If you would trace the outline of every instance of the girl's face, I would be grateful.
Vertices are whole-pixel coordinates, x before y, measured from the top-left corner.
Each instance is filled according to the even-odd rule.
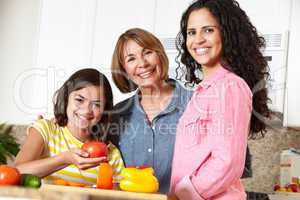
[[[96,86],[88,86],[81,89],[71,92],[68,99],[67,112],[68,122],[67,126],[76,129],[87,129],[98,123],[100,121],[104,108],[106,102],[105,101],[104,91],[102,87]]]
[[[221,56],[222,48],[222,40],[218,22],[216,20],[207,8],[203,8],[198,10],[192,11],[188,19],[187,28],[187,33],[186,46],[190,55],[194,58],[197,63],[201,64],[202,67],[207,68],[213,68],[220,65]]]
[[[161,76],[162,68],[160,60],[158,55],[155,51],[142,47],[133,40],[126,41],[124,48],[124,69],[131,80],[140,87],[147,87],[159,84],[161,81]]]

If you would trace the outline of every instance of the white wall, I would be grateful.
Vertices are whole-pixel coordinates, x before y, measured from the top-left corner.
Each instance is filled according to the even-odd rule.
[[[110,69],[112,54],[119,35],[126,31],[127,29],[135,27],[142,27],[147,30],[153,32],[154,28],[154,19],[155,15],[156,1],[152,0],[145,1],[135,0],[122,1],[114,0],[109,1],[105,0],[99,0],[97,3],[97,11],[95,21],[94,44],[92,58],[92,65],[99,67],[101,71],[107,76],[111,83],[114,95],[114,102],[117,103],[133,94],[132,93],[126,95],[121,93],[113,83],[111,76]]]
[[[34,107],[37,109],[32,109],[31,118],[35,118],[39,114],[49,117],[53,117],[53,106],[52,99],[54,93],[70,75],[74,70],[85,67],[92,67],[92,52],[94,40],[94,29],[96,10],[96,4],[97,0],[91,0],[87,1],[83,0],[41,0],[41,5],[40,10],[41,14],[40,19],[40,28],[38,42],[38,49],[36,65],[42,75],[33,77],[32,80],[34,82],[33,89],[36,93],[31,101],[33,105],[43,105]]]
[[[286,108],[284,123],[287,125],[300,127],[300,85],[299,81],[300,71],[300,20],[299,22],[300,16],[300,0],[292,0],[291,18],[290,25],[290,37],[288,57],[287,85],[286,102],[285,106]]]
[[[37,27],[39,15],[39,0],[0,0],[0,77],[0,89],[1,93],[0,108],[0,122],[18,122],[22,123],[28,119],[28,113],[22,111],[22,107],[17,106],[15,101],[19,101],[30,106],[30,96],[32,96],[32,83],[26,79],[17,91],[15,96],[14,85],[16,80],[23,75],[25,71],[32,68],[35,62],[36,44],[36,39],[38,36],[38,27]],[[15,99],[16,96],[19,99]]]
[[[179,21],[182,13],[190,1],[182,0],[163,1],[157,0],[142,1],[138,0],[119,1],[115,0],[26,0],[0,0],[0,77],[1,92],[7,96],[1,99],[0,106],[0,121],[8,121],[12,123],[28,123],[40,113],[51,117],[52,109],[52,94],[74,70],[84,67],[91,67],[98,68],[107,75],[110,80],[110,65],[112,53],[118,36],[127,29],[133,27],[139,27],[149,30],[160,38],[170,38],[175,37],[179,28]],[[300,1],[296,0],[251,0],[238,0],[252,21],[261,33],[279,31],[290,30],[290,44],[289,48],[288,95],[287,105],[288,123],[295,125],[300,125],[299,107],[297,103],[300,99],[297,93],[297,76],[299,72],[297,53],[300,47],[296,34],[299,35],[299,5]],[[115,103],[127,97],[121,94],[113,84]],[[14,85],[17,89],[14,95]],[[173,54],[170,55],[173,60]]]
[[[286,30],[289,28],[291,7],[291,1],[293,0],[263,0],[265,1],[257,0],[237,0],[240,4],[241,7],[245,10],[251,21],[261,33],[266,32],[274,31]]]
[[[250,17],[250,18],[257,28],[261,33],[265,33],[287,31],[289,32],[289,36],[287,62],[285,93],[284,112],[284,120],[283,124],[286,126],[300,127],[300,104],[299,106],[300,98],[300,86],[299,82],[300,68],[300,59],[299,55],[300,49],[300,2],[299,0],[287,0],[283,1],[279,0],[252,1],[242,0],[238,0],[242,7],[243,7]]]

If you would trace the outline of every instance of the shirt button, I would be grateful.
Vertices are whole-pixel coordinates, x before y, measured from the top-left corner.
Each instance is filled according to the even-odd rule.
[[[151,153],[152,151],[152,149],[150,148],[148,148],[148,152]]]

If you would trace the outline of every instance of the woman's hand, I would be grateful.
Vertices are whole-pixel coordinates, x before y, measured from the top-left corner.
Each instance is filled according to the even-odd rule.
[[[62,153],[62,157],[63,156],[66,163],[67,164],[73,164],[80,169],[83,170],[93,167],[97,166],[102,162],[108,161],[106,157],[90,158],[89,159],[89,154],[85,151],[81,149],[77,148],[73,148],[68,151]]]

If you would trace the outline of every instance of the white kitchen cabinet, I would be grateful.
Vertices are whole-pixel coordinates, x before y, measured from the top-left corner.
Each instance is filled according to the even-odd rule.
[[[148,1],[133,0],[123,1],[113,0],[109,1],[105,0],[97,0],[97,11],[95,20],[94,35],[93,57],[92,61],[93,65],[101,65],[102,68],[110,69],[111,57],[118,37],[128,29],[138,27],[145,29],[151,32],[153,31],[154,23],[154,12],[155,2],[154,0]]]
[[[296,127],[300,127],[300,91],[299,77],[300,73],[300,59],[299,55],[300,49],[300,20],[299,22],[300,14],[300,0],[292,0],[291,8],[290,27],[289,48],[288,52],[287,75],[287,85],[285,105],[284,121],[284,125],[289,126]]]
[[[6,122],[9,123],[28,123],[28,109],[24,111],[24,105],[31,106],[30,97],[35,93],[30,89],[25,90],[26,87],[31,88],[32,84],[30,81],[24,80],[19,88],[15,89],[16,80],[23,75],[35,65],[37,46],[38,27],[39,19],[39,10],[40,4],[39,0],[0,0],[0,53],[0,85],[1,97],[0,104],[0,123]]]
[[[0,62],[1,66],[1,90],[8,94],[8,98],[1,100],[0,107],[3,114],[0,115],[0,120],[15,123],[27,123],[40,114],[52,112],[52,94],[75,69],[86,67],[99,68],[111,81],[110,72],[110,66],[113,50],[118,36],[128,28],[139,27],[149,30],[162,40],[167,49],[170,60],[170,74],[174,78],[177,65],[174,60],[177,53],[174,44],[174,39],[179,29],[179,23],[182,13],[192,1],[180,0],[165,1],[155,0],[142,1],[138,0],[129,0],[125,1],[115,0],[38,0],[24,1],[4,0],[0,4],[1,16],[0,24],[1,50]],[[300,126],[300,107],[298,103],[300,99],[299,69],[300,62],[298,53],[300,49],[300,38],[298,37],[300,30],[299,16],[300,4],[299,0],[275,1],[269,0],[265,2],[258,0],[249,1],[243,0],[238,0],[258,29],[263,34],[275,30],[289,32],[288,56],[286,78],[286,90],[283,108],[281,101],[277,101],[276,106],[284,109],[284,125],[289,126]],[[112,84],[115,99],[115,103],[127,97],[120,93],[116,87]],[[12,23],[9,29],[6,23]],[[27,14],[21,15],[26,10]]]
[[[93,44],[94,25],[96,0],[41,0],[42,4],[41,8],[40,23],[40,28],[38,42],[39,46],[37,58],[37,66],[46,67],[52,66],[64,68],[73,68],[77,66],[86,66],[91,64],[91,55]]]
[[[32,84],[31,88],[24,88],[24,90],[31,90],[35,92],[31,97],[31,118],[36,118],[37,114],[42,114],[47,117],[51,117],[53,113],[53,107],[52,98],[54,93],[75,69],[85,67],[91,67],[94,27],[94,22],[96,9],[95,7],[97,0],[40,0],[39,17],[39,30],[37,39],[37,49],[35,66],[32,66],[34,70],[31,71],[33,75],[29,79],[31,80]]]
[[[155,0],[142,1],[138,0],[129,0],[125,1],[113,0],[109,1],[105,0],[97,0],[97,11],[95,19],[94,36],[94,41],[92,51],[92,66],[97,66],[108,78],[112,86],[113,91],[114,95],[114,102],[117,103],[127,98],[133,94],[122,94],[113,83],[110,70],[111,66],[111,62],[112,56],[118,37],[128,29],[137,27],[145,29],[153,33],[154,21],[154,13],[156,4]]]

